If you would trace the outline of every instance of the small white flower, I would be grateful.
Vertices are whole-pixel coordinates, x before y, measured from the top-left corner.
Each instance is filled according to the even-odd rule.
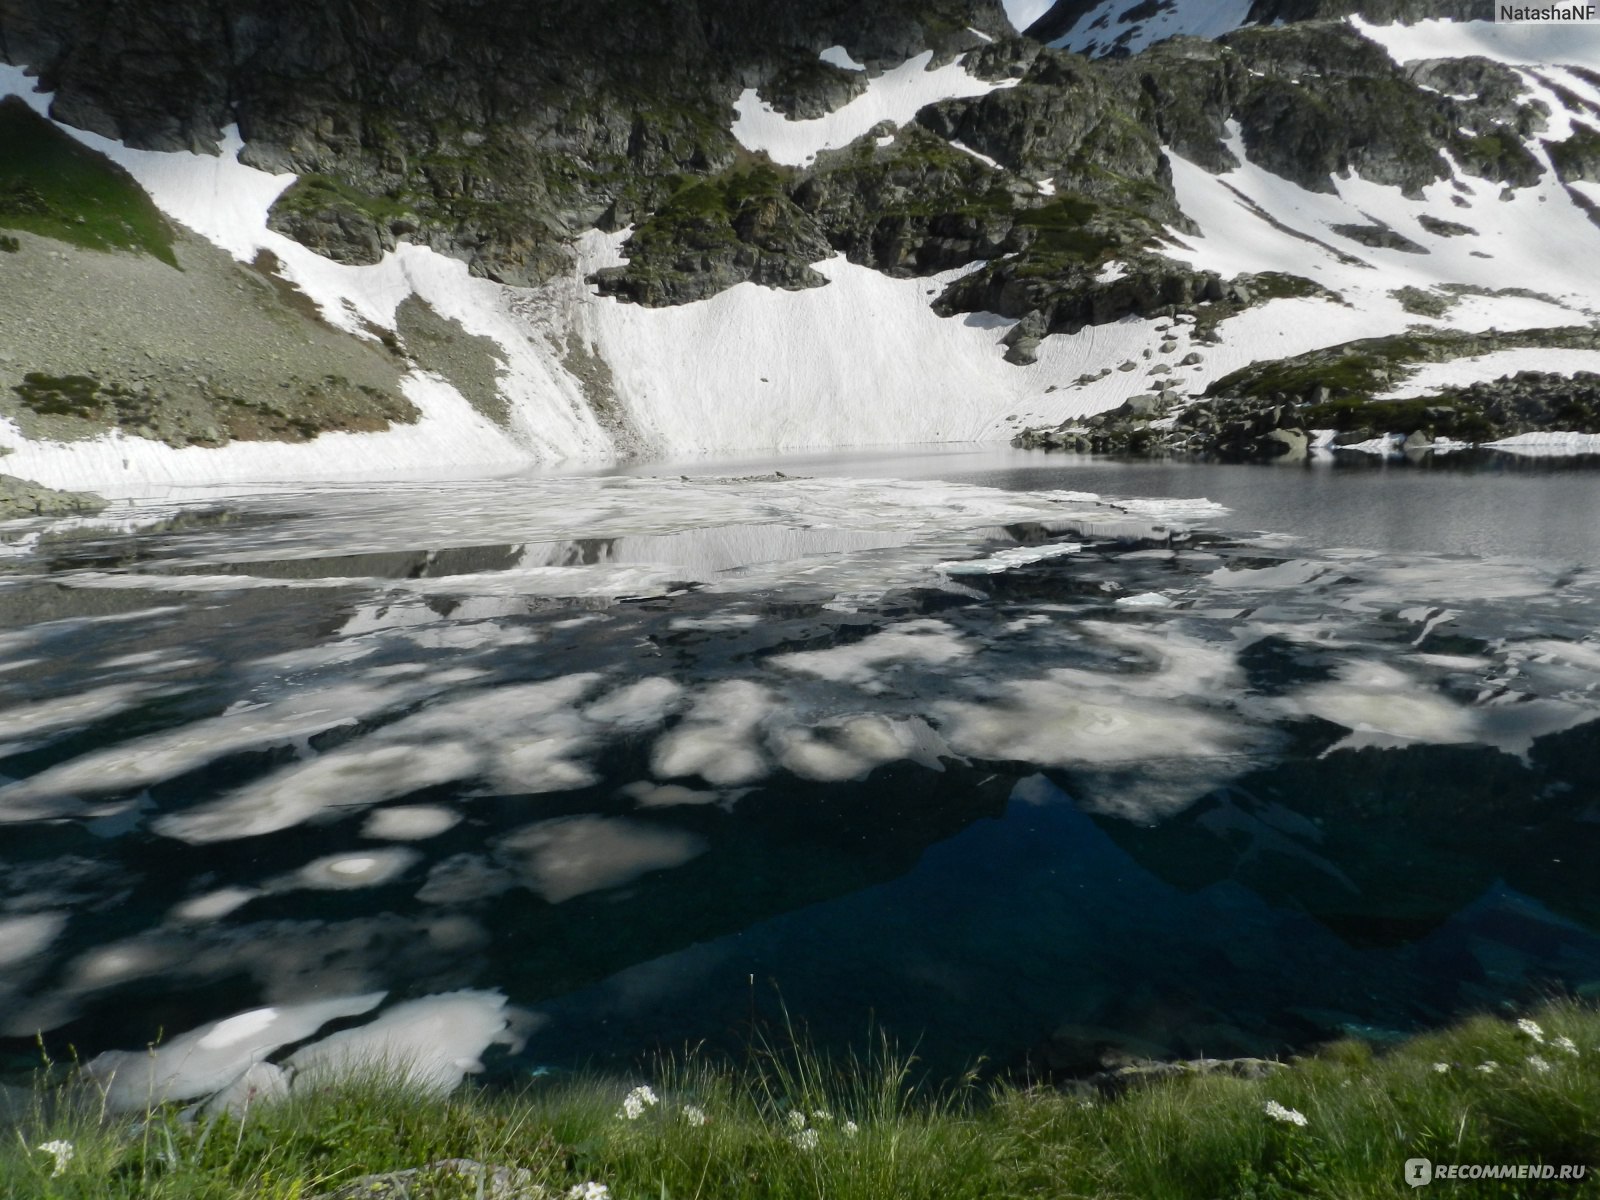
[[[819,1135],[817,1130],[808,1128],[791,1135],[789,1140],[799,1149],[803,1151],[810,1151],[815,1149],[819,1142]]]
[[[856,1137],[859,1132],[859,1127],[855,1121],[846,1119],[841,1126],[842,1131],[847,1137],[852,1138]]]
[[[75,1149],[72,1143],[62,1140],[52,1140],[37,1147],[38,1151],[51,1154],[55,1160],[52,1176],[58,1176],[62,1174],[75,1155]]]
[[[812,1124],[827,1124],[833,1122],[833,1117],[830,1112],[823,1110],[816,1110],[810,1113]]]
[[[697,1127],[706,1125],[708,1118],[703,1108],[692,1105],[684,1105],[682,1109],[682,1116],[689,1125]]]
[[[1494,1073],[1498,1068],[1498,1063],[1492,1060],[1479,1064],[1475,1069],[1480,1072],[1487,1074]]]
[[[1539,1055],[1530,1055],[1527,1060],[1529,1066],[1539,1073],[1549,1073],[1552,1069],[1551,1064]]]
[[[1541,1027],[1531,1019],[1521,1018],[1516,1023],[1517,1029],[1537,1043],[1544,1043],[1544,1033]]]
[[[656,1105],[660,1100],[649,1086],[642,1085],[632,1089],[624,1098],[621,1108],[616,1115],[618,1119],[637,1120],[648,1107]]]
[[[1437,1073],[1446,1073],[1451,1069],[1450,1064],[1443,1062],[1435,1062],[1432,1066],[1433,1071]]]
[[[1265,1114],[1277,1121],[1303,1127],[1308,1124],[1307,1118],[1301,1113],[1296,1110],[1285,1107],[1276,1101],[1268,1100],[1264,1106]]]
[[[568,1200],[610,1200],[610,1194],[608,1186],[594,1181],[589,1181],[572,1187],[567,1194]]]
[[[787,1115],[787,1120],[790,1126],[796,1130],[801,1130],[805,1128],[806,1124],[806,1118],[803,1112],[796,1110],[790,1110]]]
[[[1553,1039],[1552,1044],[1554,1047],[1574,1056],[1579,1056],[1579,1049],[1570,1037],[1563,1035]]]

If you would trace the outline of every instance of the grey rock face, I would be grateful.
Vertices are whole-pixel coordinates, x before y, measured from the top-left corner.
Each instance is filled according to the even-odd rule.
[[[96,494],[55,490],[35,482],[0,473],[0,521],[32,517],[48,517],[72,515],[90,515],[102,511],[108,502]]]

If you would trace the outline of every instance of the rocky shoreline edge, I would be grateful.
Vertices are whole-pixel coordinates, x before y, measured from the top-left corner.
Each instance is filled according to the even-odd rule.
[[[1525,369],[1495,380],[1440,387],[1411,397],[1393,394],[1418,365],[1516,349],[1591,349],[1600,339],[1594,330],[1579,327],[1512,335],[1414,335],[1358,341],[1288,359],[1257,363],[1220,379],[1196,397],[1170,389],[1134,396],[1112,411],[1020,431],[1011,441],[1013,447],[1147,458],[1183,458],[1228,462],[1300,461],[1316,451],[1344,449],[1383,453],[1472,448],[1528,435],[1573,436],[1571,454],[1600,452],[1586,449],[1587,439],[1600,434],[1600,374],[1582,371],[1566,374]]]

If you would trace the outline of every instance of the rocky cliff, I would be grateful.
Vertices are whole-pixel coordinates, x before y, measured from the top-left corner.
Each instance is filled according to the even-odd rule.
[[[581,453],[870,437],[998,437],[1032,420],[1108,410],[1134,397],[1197,394],[1249,363],[1403,331],[1417,321],[1468,331],[1593,321],[1600,296],[1555,244],[1590,245],[1600,203],[1600,47],[1577,37],[1543,58],[1496,43],[1482,0],[1061,0],[1053,6],[994,0],[529,3],[211,0],[0,0],[0,58],[29,69],[38,91],[0,109],[12,145],[33,147],[0,167],[0,271],[39,280],[57,242],[154,258],[183,276],[97,261],[50,272],[0,367],[0,411],[25,438],[93,438],[107,426],[179,446],[378,430],[428,419],[426,376],[543,460]],[[131,336],[62,340],[85,290],[132,299],[136,315],[197,313],[135,351]],[[879,354],[919,360],[871,431],[832,409]],[[270,318],[260,337],[212,320],[230,289]],[[92,401],[57,413],[56,382],[80,378]],[[261,347],[203,364],[206,344]],[[944,353],[955,357],[936,379],[916,372]]]

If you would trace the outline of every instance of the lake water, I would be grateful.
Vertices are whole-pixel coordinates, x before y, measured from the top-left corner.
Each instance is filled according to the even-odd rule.
[[[1491,458],[1288,468],[1121,464],[1008,450],[913,448],[866,454],[626,467],[497,480],[167,493],[83,522],[11,528],[0,589],[0,1065],[27,1068],[40,1030],[53,1051],[132,1049],[246,1009],[387,990],[391,1001],[474,987],[508,995],[527,1044],[490,1062],[496,1075],[634,1060],[697,1041],[734,1049],[784,1005],[825,1045],[859,1044],[875,1022],[942,1070],[1089,1070],[1106,1054],[1278,1053],[1352,1031],[1380,1038],[1552,991],[1600,993],[1600,477],[1590,465]]]

